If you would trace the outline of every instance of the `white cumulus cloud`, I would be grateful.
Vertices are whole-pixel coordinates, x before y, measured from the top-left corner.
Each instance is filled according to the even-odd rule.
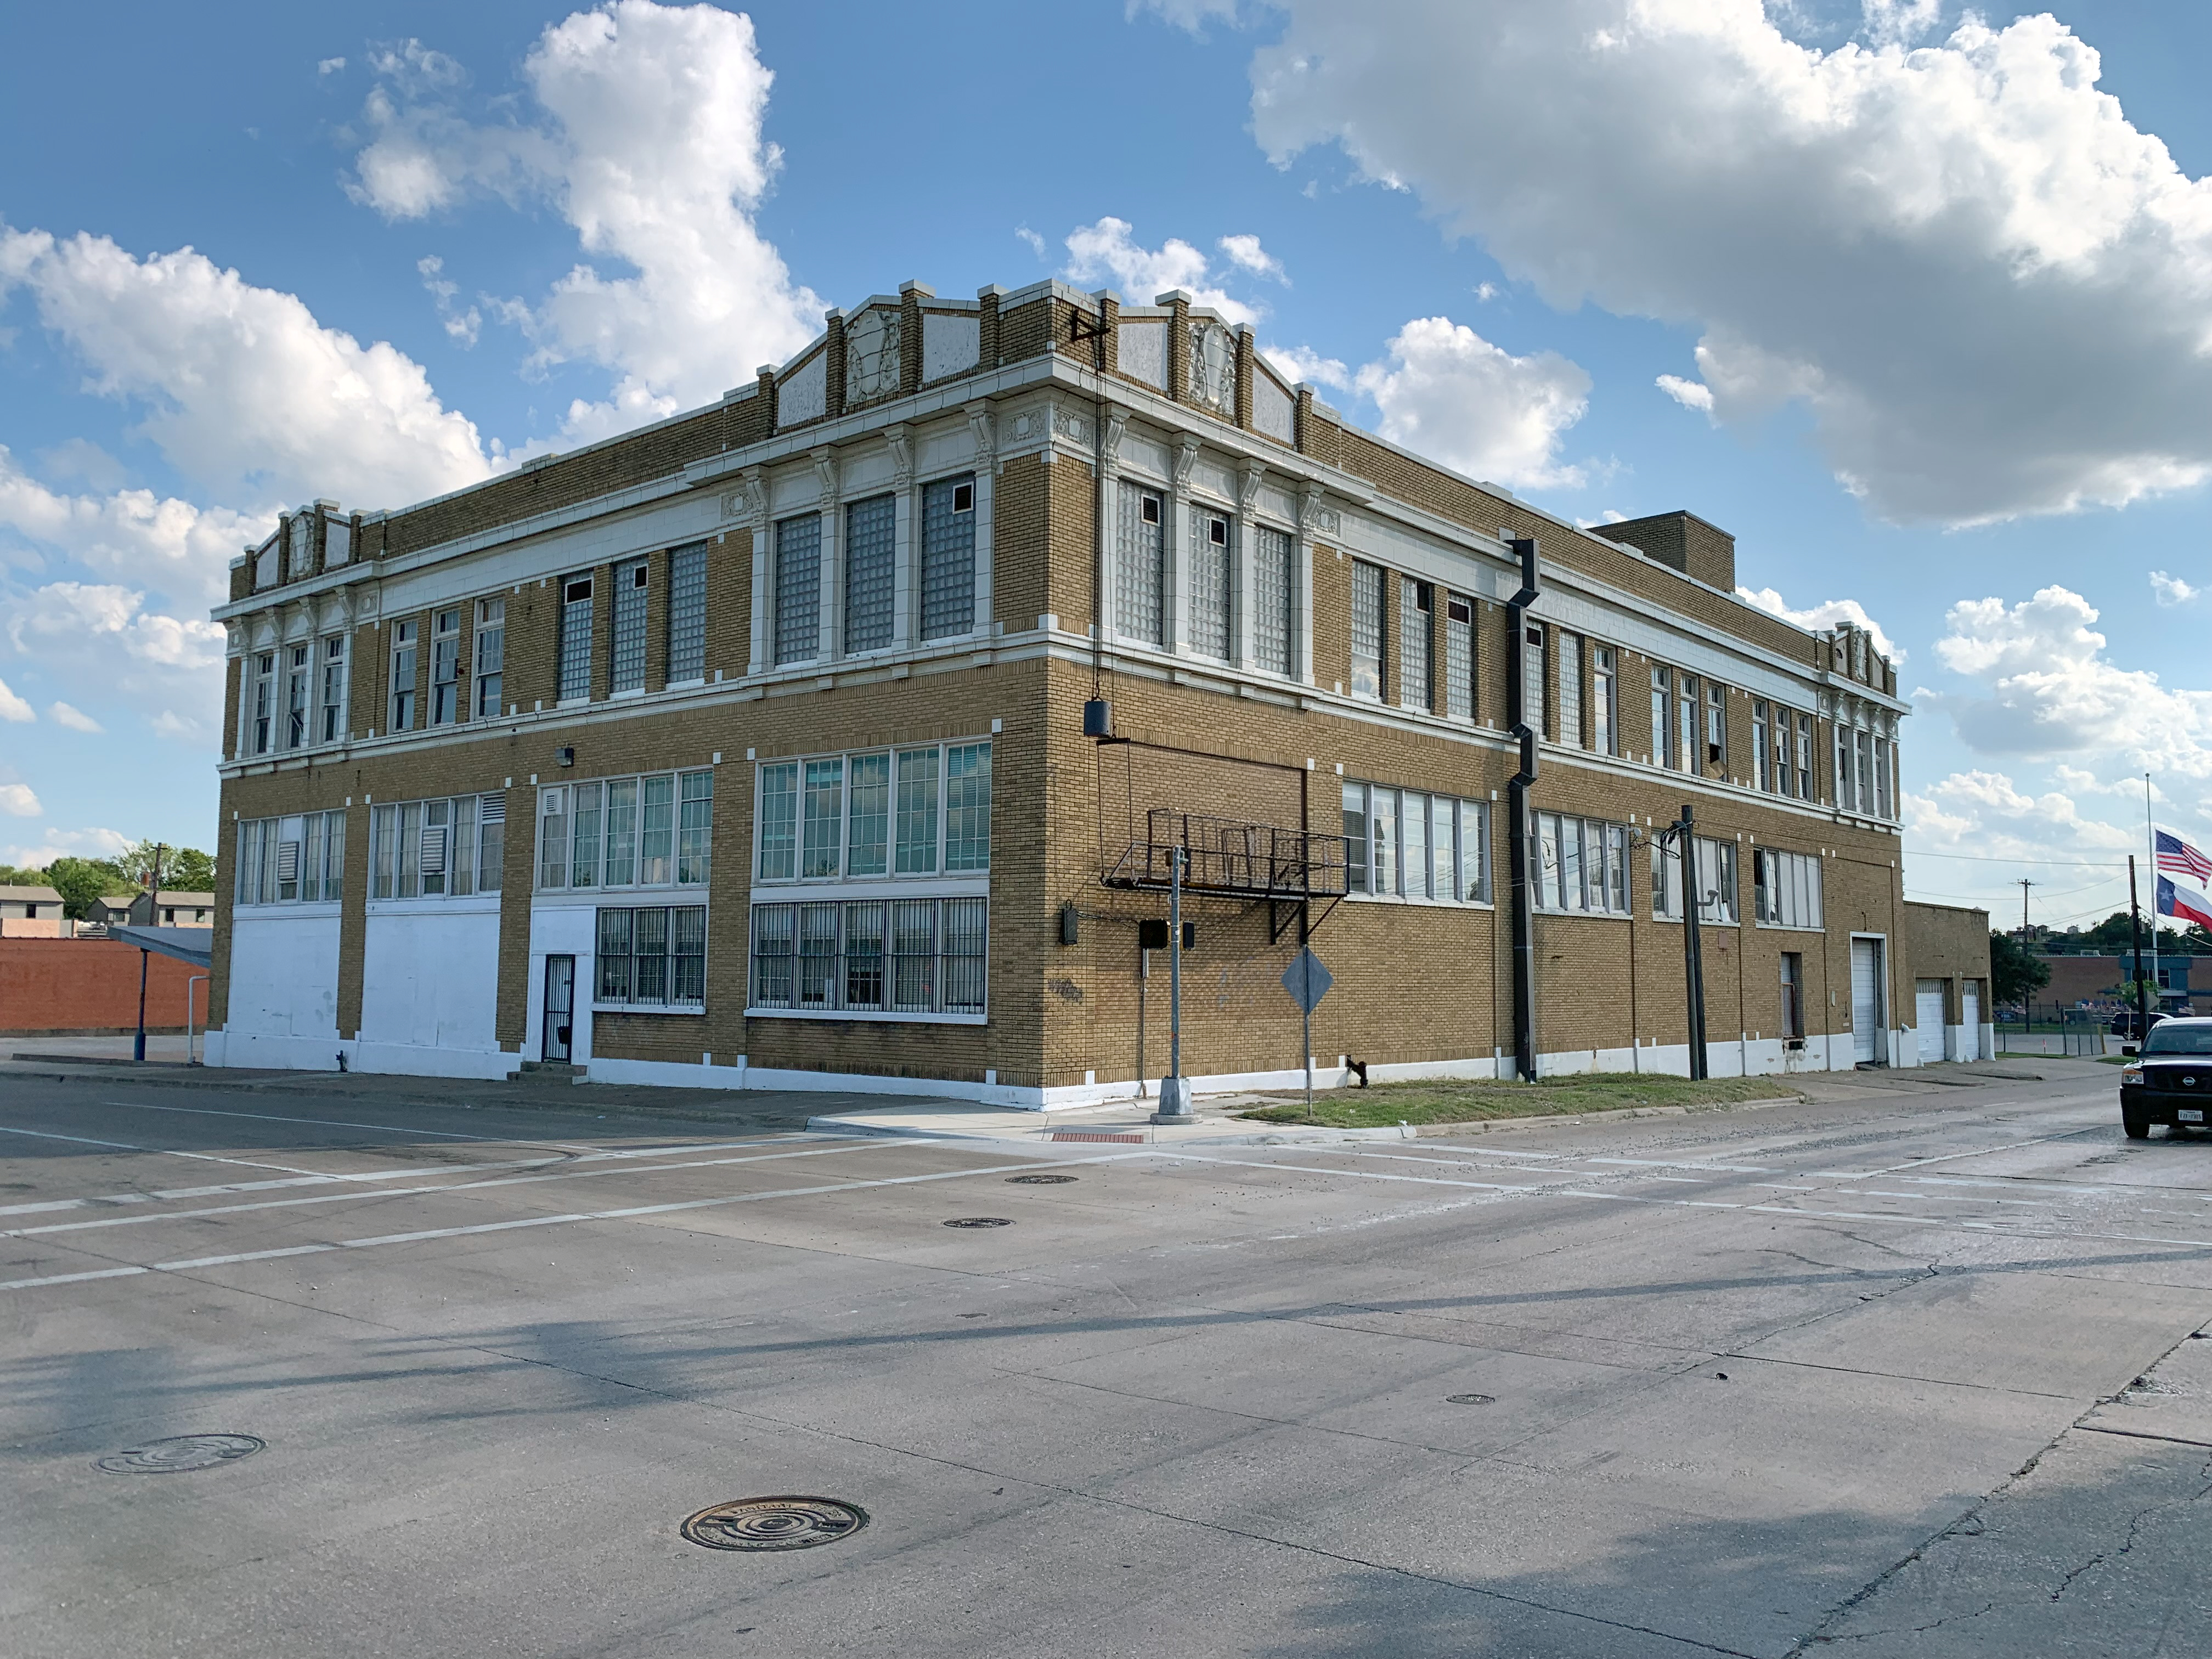
[[[111,829],[94,827],[68,831],[48,828],[38,844],[0,847],[0,860],[24,868],[44,870],[58,858],[70,856],[98,859],[112,857],[128,852],[134,843],[131,838]]]
[[[1714,398],[1711,388],[1699,382],[1669,374],[1660,374],[1656,380],[1656,386],[1681,406],[1711,416],[1714,410]]]
[[[42,816],[45,809],[31,787],[19,783],[0,783],[0,812],[16,817],[29,817]]]
[[[1476,477],[1517,486],[1573,488],[1585,481],[1582,469],[1561,463],[1558,452],[1563,435],[1585,412],[1591,379],[1579,366],[1547,350],[1517,357],[1446,317],[1409,320],[1388,344],[1386,358],[1361,368],[1354,382],[1379,410],[1382,436]]]
[[[1339,145],[1369,179],[1414,191],[1449,234],[1476,236],[1507,272],[1562,309],[1590,298],[1610,311],[1699,327],[1698,374],[1723,422],[1802,402],[1832,471],[1883,518],[1960,524],[2128,501],[2212,475],[2212,181],[2192,179],[2100,88],[2097,52],[2047,13],[1994,27],[1969,12],[1945,40],[1907,50],[1936,14],[1914,0],[1869,6],[1863,40],[1823,51],[1792,41],[1755,0],[1281,0],[1283,35],[1252,62],[1254,133],[1279,163],[1314,145]],[[1182,3],[1162,9],[1189,20],[1214,11]]]
[[[589,439],[711,399],[766,362],[781,362],[821,331],[823,301],[793,278],[754,220],[781,161],[763,128],[773,75],[760,59],[750,19],[710,6],[665,7],[645,0],[620,0],[548,26],[522,64],[528,104],[511,118],[471,122],[459,108],[467,76],[454,61],[410,41],[375,60],[380,82],[363,114],[368,138],[356,156],[355,196],[395,221],[455,210],[476,193],[550,199],[574,229],[585,254],[617,263],[614,275],[580,262],[537,301],[516,302],[506,314],[526,328],[541,363],[586,360],[612,370],[617,381],[607,399],[571,407],[570,434]]]
[[[2185,604],[2200,596],[2204,589],[2161,570],[2149,572],[2149,580],[2156,603],[2162,607],[2172,607]]]
[[[1288,286],[1288,278],[1281,261],[1264,249],[1260,238],[1256,234],[1243,234],[1221,237],[1216,245],[1233,264],[1252,274],[1274,280]]]
[[[1802,609],[1790,607],[1778,591],[1770,586],[1756,590],[1740,585],[1735,591],[1738,598],[1759,609],[1812,630],[1831,629],[1847,621],[1869,632],[1879,651],[1895,663],[1902,662],[1906,653],[1868,613],[1860,601],[1850,599],[1832,599]]]
[[[0,680],[0,721],[14,723],[30,723],[37,718],[30,703],[16,693],[3,680]]]
[[[1157,249],[1147,249],[1136,240],[1131,222],[1109,216],[1073,230],[1064,241],[1070,258],[1061,274],[1074,283],[1112,283],[1129,304],[1149,305],[1161,294],[1178,289],[1189,293],[1193,305],[1214,311],[1232,325],[1259,321],[1264,313],[1261,307],[1237,300],[1210,279],[1214,273],[1206,253],[1180,238],[1170,238]],[[1257,238],[1249,239],[1256,251]]]
[[[46,711],[47,718],[65,728],[89,734],[100,734],[106,730],[98,720],[70,703],[58,700],[51,704]]]

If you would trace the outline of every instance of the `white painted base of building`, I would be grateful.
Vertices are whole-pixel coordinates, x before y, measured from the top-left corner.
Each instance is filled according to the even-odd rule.
[[[649,1061],[579,1054],[591,1082],[672,1087],[926,1097],[1036,1112],[1077,1109],[1146,1098],[1155,1085],[1133,1080],[1046,1088],[951,1080],[754,1066],[739,1055],[728,1064]],[[336,1037],[263,1035],[216,1030],[206,1034],[207,1066],[335,1072],[342,1051],[350,1069],[362,1073],[500,1080],[514,1073],[524,1057],[514,1052],[343,1040]],[[1811,1038],[1802,1050],[1787,1051],[1781,1039],[1740,1039],[1709,1043],[1710,1075],[1729,1077],[1851,1070],[1856,1063],[1849,1033]],[[1690,1070],[1687,1044],[1540,1054],[1540,1077],[1634,1073],[1687,1077]],[[1370,1083],[1508,1079],[1513,1073],[1510,1056],[1370,1064]],[[1193,1077],[1194,1091],[1200,1097],[1303,1089],[1306,1074],[1297,1067]],[[1887,1034],[1893,1063],[1909,1067],[1918,1063],[1917,1034],[1908,1028]],[[1347,1066],[1316,1065],[1313,1079],[1317,1089],[1346,1088],[1357,1079]]]

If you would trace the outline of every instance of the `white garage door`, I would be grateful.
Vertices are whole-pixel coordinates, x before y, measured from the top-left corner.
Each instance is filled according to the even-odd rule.
[[[1943,1020],[1945,1003],[1944,985],[1941,980],[1917,980],[1915,993],[1918,1054],[1923,1065],[1941,1062],[1944,1058],[1944,1038]]]
[[[1960,1060],[1978,1059],[1982,1019],[1980,986],[1978,981],[1967,981],[1962,987],[1962,1024],[1964,1028],[1960,1041]]]
[[[1881,940],[1856,939],[1851,941],[1852,1027],[1855,1060],[1863,1063],[1877,1062],[1883,1059],[1882,1030],[1885,1023],[1882,989],[1882,944]]]

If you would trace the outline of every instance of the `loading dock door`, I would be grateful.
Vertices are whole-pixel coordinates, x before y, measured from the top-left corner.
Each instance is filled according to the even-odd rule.
[[[1879,1063],[1882,1059],[1882,1036],[1884,1024],[1882,954],[1882,942],[1876,939],[1854,939],[1851,943],[1852,1031],[1855,1060],[1861,1063]]]
[[[1916,1018],[1919,1058],[1923,1064],[1937,1063],[1944,1060],[1944,985],[1942,980],[1920,980],[1916,981]]]
[[[1980,982],[1970,981],[1962,984],[1962,1027],[1960,1059],[1972,1060],[1978,1057],[1979,1032],[1982,1021]]]

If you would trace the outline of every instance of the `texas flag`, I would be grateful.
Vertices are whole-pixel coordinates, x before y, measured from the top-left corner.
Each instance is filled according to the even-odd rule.
[[[2212,930],[2212,899],[2199,889],[2179,884],[2172,878],[2160,874],[2157,878],[2157,914]]]

